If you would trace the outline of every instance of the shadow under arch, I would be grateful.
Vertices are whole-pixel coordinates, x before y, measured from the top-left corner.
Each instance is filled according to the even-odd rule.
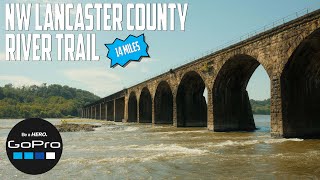
[[[218,73],[215,81],[213,87],[212,95],[213,99],[214,131],[254,131],[256,128],[254,120],[249,97],[248,93],[246,89],[249,81],[252,75],[257,68],[260,64],[256,59],[248,55],[240,54],[242,55],[237,55],[227,60]]]
[[[205,83],[201,77],[198,73],[194,71],[190,71],[184,75],[180,83],[178,88],[176,101],[177,109],[177,127],[207,127],[207,106],[205,98],[203,94],[205,87]]]
[[[173,124],[173,98],[172,91],[169,84],[165,81],[161,81],[158,85],[157,87],[155,96],[154,101],[155,124]]]
[[[137,100],[136,95],[134,91],[132,91],[129,96],[128,105],[128,122],[137,122]]]
[[[150,92],[147,87],[144,87],[141,92],[139,100],[139,123],[151,123],[152,121],[152,100]]]
[[[283,137],[300,137],[307,138],[320,137],[320,118],[319,114],[320,110],[320,28],[319,28],[302,41],[292,54],[284,68],[284,69],[281,75],[281,97],[283,121]]]

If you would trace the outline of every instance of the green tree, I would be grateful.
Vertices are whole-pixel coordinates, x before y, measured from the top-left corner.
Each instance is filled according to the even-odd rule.
[[[45,83],[40,86],[35,85],[29,86],[15,87],[11,84],[8,84],[3,87],[0,87],[0,118],[20,118],[35,117],[52,118],[56,118],[70,116],[79,116],[79,109],[84,105],[95,101],[99,99],[99,97],[89,92],[80,89],[72,88],[68,86],[63,86],[55,84],[47,86],[47,84]]]

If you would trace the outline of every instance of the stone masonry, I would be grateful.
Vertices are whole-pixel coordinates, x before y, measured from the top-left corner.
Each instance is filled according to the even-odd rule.
[[[285,137],[320,136],[320,118],[316,115],[320,110],[320,9],[304,16],[262,33],[248,39],[179,67],[126,89],[116,93],[84,107],[82,113],[84,118],[97,118],[111,120],[122,118],[122,122],[147,122],[156,124],[169,123],[176,127],[185,126],[206,126],[209,131],[236,131],[241,130],[250,131],[255,129],[252,113],[246,86],[252,74],[259,65],[265,69],[270,79],[271,87],[271,136],[276,137]],[[202,95],[206,88],[208,94],[207,103]],[[123,109],[117,114],[118,107]],[[101,104],[105,107],[98,110]],[[102,109],[108,111],[102,113]]]

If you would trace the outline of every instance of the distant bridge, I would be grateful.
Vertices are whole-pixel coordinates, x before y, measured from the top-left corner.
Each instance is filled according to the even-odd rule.
[[[271,136],[276,137],[320,137],[320,131],[320,9],[303,16],[261,33],[255,36],[203,57],[145,81],[99,100],[82,108],[82,118],[88,118],[127,122],[162,124],[171,124],[176,127],[205,127],[212,131],[251,131],[256,129],[246,87],[251,76],[258,66],[262,65],[269,76],[271,85]],[[206,87],[208,94],[207,103],[203,94]]]

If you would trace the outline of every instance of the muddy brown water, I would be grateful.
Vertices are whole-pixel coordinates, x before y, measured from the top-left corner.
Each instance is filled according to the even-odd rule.
[[[0,179],[119,179],[308,179],[320,179],[320,140],[286,139],[274,139],[270,137],[270,116],[256,115],[254,119],[259,130],[252,132],[215,133],[202,128],[175,128],[168,126],[153,126],[149,124],[129,124],[117,123],[113,125],[103,126],[91,132],[65,132],[61,133],[64,145],[63,154],[58,164],[50,171],[44,174],[36,176],[27,175],[15,169],[8,160],[5,150],[5,142],[10,129],[21,120],[0,120]],[[60,119],[49,119],[54,124],[60,123]]]

